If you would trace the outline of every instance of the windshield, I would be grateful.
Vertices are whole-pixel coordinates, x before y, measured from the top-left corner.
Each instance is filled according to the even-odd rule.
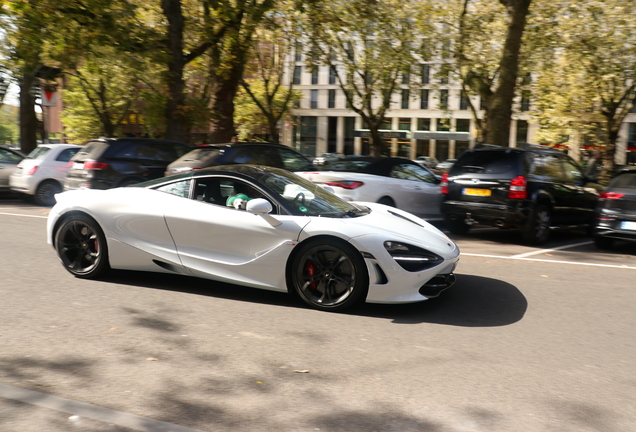
[[[285,202],[294,215],[303,216],[342,217],[354,217],[369,214],[369,209],[365,207],[359,207],[345,201],[317,185],[294,174],[281,170],[263,171],[258,179],[280,197],[280,201]]]

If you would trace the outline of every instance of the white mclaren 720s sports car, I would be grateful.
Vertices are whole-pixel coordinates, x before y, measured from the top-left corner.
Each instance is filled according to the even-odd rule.
[[[346,202],[322,187],[285,170],[255,165],[231,165],[193,171],[127,187],[107,190],[74,190],[56,195],[57,204],[51,209],[47,225],[47,241],[53,246],[67,271],[79,278],[97,278],[110,269],[134,270],[181,274],[270,290],[297,293],[308,305],[321,310],[338,311],[363,301],[374,303],[411,303],[436,297],[455,282],[454,270],[461,255],[456,244],[435,227],[413,215],[395,208],[375,203]]]

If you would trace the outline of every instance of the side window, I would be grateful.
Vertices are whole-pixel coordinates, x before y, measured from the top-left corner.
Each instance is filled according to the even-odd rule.
[[[190,189],[191,180],[189,178],[188,180],[176,182],[161,186],[155,189],[164,192],[185,198],[188,198]]]
[[[78,149],[76,148],[71,148],[63,150],[56,158],[55,161],[62,162],[67,162],[77,153]]]
[[[253,186],[240,180],[220,177],[208,177],[206,178],[200,178],[196,179],[194,199],[199,201],[222,206],[233,207],[234,200],[239,198],[245,202],[257,198],[262,198],[267,199],[275,209],[275,204],[259,190]]]
[[[233,162],[240,164],[247,164],[262,165],[274,167],[283,168],[283,165],[278,154],[275,149],[265,145],[255,145],[253,146],[248,146],[237,149]]]
[[[551,178],[549,179],[561,180],[565,178],[561,161],[559,157],[555,155],[538,155],[534,160],[534,169],[532,173],[537,176]]]
[[[152,145],[154,152],[154,159],[166,162],[171,162],[177,159],[177,154],[175,150],[174,146],[166,143],[158,143]]]
[[[582,183],[584,177],[580,168],[574,161],[568,158],[563,158],[563,161],[565,169],[565,175],[567,179],[572,181],[576,183]]]
[[[303,157],[291,151],[284,149],[278,149],[278,151],[282,160],[284,168],[290,171],[303,171],[310,170],[313,168],[310,162]]]
[[[20,156],[12,152],[2,149],[0,149],[0,162],[11,163],[19,163],[22,159]]]
[[[409,164],[400,164],[393,167],[390,174],[391,177],[396,178],[415,181],[422,181],[430,183],[436,183],[434,176],[427,171],[422,168],[421,167]]]

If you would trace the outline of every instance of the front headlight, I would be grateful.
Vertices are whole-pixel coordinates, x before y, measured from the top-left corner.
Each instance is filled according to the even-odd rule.
[[[444,260],[441,256],[416,246],[410,245],[405,243],[390,241],[384,242],[384,246],[387,251],[399,265],[407,271],[414,272],[425,270],[436,266],[443,262]]]

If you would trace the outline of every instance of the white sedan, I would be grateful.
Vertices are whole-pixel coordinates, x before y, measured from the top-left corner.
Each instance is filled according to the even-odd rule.
[[[253,165],[232,165],[193,171],[129,187],[106,190],[80,190],[64,192],[56,196],[58,202],[50,211],[47,226],[47,240],[55,249],[65,269],[78,278],[96,278],[111,269],[151,271],[194,276],[270,290],[295,292],[308,304],[318,309],[332,311],[341,310],[361,301],[376,303],[405,303],[422,301],[437,296],[455,281],[454,270],[459,258],[459,249],[447,236],[433,226],[406,212],[379,204],[360,204],[345,202],[321,187],[285,170]]]
[[[440,180],[434,173],[415,162],[404,158],[392,157],[349,157],[343,160],[330,164],[325,171],[317,171],[297,172],[297,174],[315,183],[331,187],[336,195],[347,201],[358,201],[379,203],[398,208],[428,220],[441,220],[440,208],[443,197],[440,190]]]

